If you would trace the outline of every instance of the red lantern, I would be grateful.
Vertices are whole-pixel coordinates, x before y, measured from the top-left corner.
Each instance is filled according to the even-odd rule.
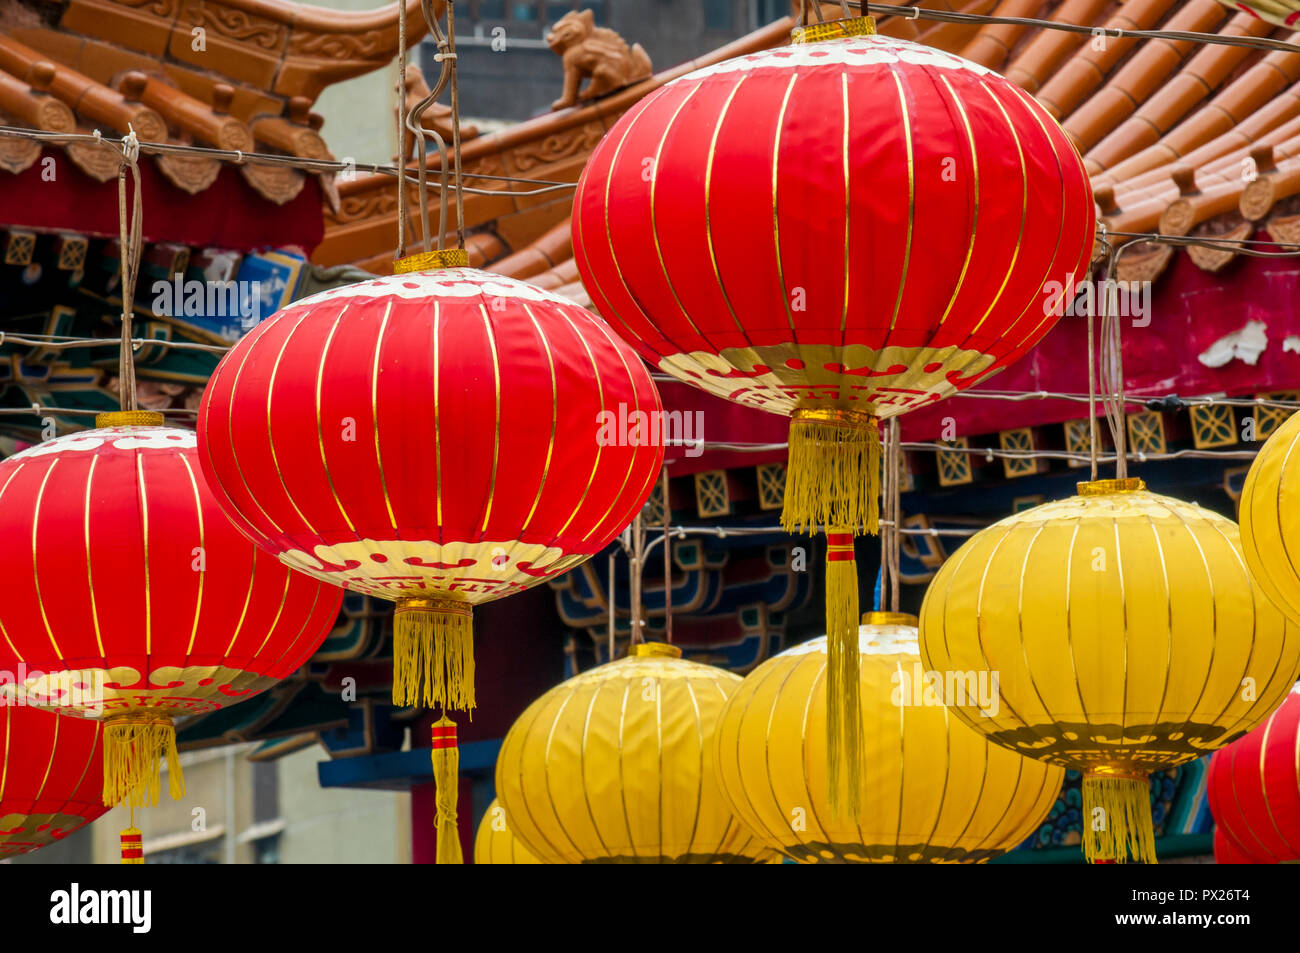
[[[139,411],[99,415],[99,429],[59,437],[0,461],[0,575],[9,582],[0,603],[0,653],[22,676],[3,690],[27,703],[104,722],[104,803],[156,803],[162,758],[168,759],[172,797],[184,793],[172,719],[218,709],[262,691],[303,664],[335,624],[342,593],[285,567],[261,552],[226,519],[201,478],[193,432],[162,427],[160,414]]]
[[[793,418],[782,524],[792,532],[824,526],[831,535],[827,577],[832,741],[855,733],[858,595],[851,536],[877,529],[878,421],[933,403],[984,380],[1022,356],[1054,325],[1092,253],[1094,209],[1088,177],[1075,148],[1051,116],[1033,98],[995,73],[940,50],[875,34],[870,17],[799,29],[794,45],[738,57],[680,77],[647,96],[621,118],[595,149],[578,186],[573,215],[574,260],[600,313],[657,368],[720,397]]]
[[[102,802],[102,726],[95,722],[63,718],[25,705],[5,704],[0,711],[0,858],[31,852],[65,837],[102,815],[108,809]]]
[[[1227,862],[1272,863],[1300,861],[1300,779],[1297,775],[1297,752],[1300,748],[1300,693],[1293,691],[1268,720],[1213,755],[1207,778],[1207,792],[1210,809],[1217,826],[1229,840],[1221,850],[1231,858],[1235,847],[1244,857]],[[1221,848],[1216,840],[1216,858]]]
[[[1257,862],[1248,855],[1242,847],[1236,843],[1223,827],[1216,825],[1213,832],[1212,843],[1213,856],[1216,864],[1249,864]]]
[[[343,587],[396,602],[393,697],[396,704],[473,708],[472,607],[534,586],[572,568],[603,548],[630,522],[649,494],[662,461],[662,441],[650,437],[662,405],[648,372],[638,357],[597,317],[565,299],[518,281],[465,267],[435,267],[464,261],[464,252],[452,251],[399,261],[399,269],[434,264],[434,270],[400,273],[326,291],[294,303],[254,329],[223,359],[206,390],[198,423],[204,474],[233,519],[254,539],[290,566]]]

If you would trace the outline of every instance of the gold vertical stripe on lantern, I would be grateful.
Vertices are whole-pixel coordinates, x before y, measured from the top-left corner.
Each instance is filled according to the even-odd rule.
[[[718,787],[713,765],[713,732],[725,699],[741,683],[738,675],[682,659],[671,645],[636,645],[634,655],[587,671],[552,689],[531,704],[506,734],[497,764],[496,788],[514,833],[542,863],[764,863],[771,855],[733,816]]]
[[[915,618],[895,613],[870,613],[859,630],[857,649],[861,659],[859,716],[865,756],[861,803],[853,814],[837,815],[827,800],[827,707],[823,686],[828,670],[827,638],[817,638],[781,653],[754,669],[730,697],[720,719],[717,735],[717,763],[721,787],[738,816],[770,846],[804,863],[871,863],[980,862],[1009,850],[1030,836],[1048,813],[1059,792],[1065,770],[1004,750],[948,713],[939,694],[927,689],[918,651]]]
[[[944,672],[997,672],[999,691],[998,713],[986,718],[972,704],[954,706],[953,712],[994,741],[1020,753],[1084,772],[1084,846],[1088,860],[1155,860],[1145,774],[1199,758],[1256,725],[1283,700],[1300,671],[1300,636],[1251,579],[1234,522],[1199,506],[1147,492],[1139,479],[1080,484],[1080,495],[1022,511],[977,533],[943,564],[928,588],[920,619],[920,648],[926,668]]]
[[[541,863],[522,843],[510,828],[507,815],[499,800],[493,799],[479,824],[475,839],[473,857],[475,864],[524,864],[535,865]]]

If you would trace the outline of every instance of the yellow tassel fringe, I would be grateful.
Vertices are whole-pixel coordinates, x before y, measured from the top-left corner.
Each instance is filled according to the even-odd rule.
[[[432,765],[436,788],[436,847],[435,864],[464,864],[458,825],[458,783],[459,755],[455,723],[445,715],[433,727]]]
[[[860,780],[862,772],[862,744],[860,699],[859,598],[856,562],[852,558],[852,536],[842,529],[833,529],[828,532],[828,554],[826,580],[826,614],[828,654],[827,667],[827,753],[829,800],[832,814],[838,817],[856,818],[860,803]]]
[[[1106,862],[1127,863],[1130,857],[1137,862],[1153,864],[1157,862],[1154,843],[1154,834],[1149,795],[1149,779],[1141,778],[1087,774],[1083,780],[1083,842],[1086,859],[1090,863]]]
[[[392,698],[395,705],[433,707],[468,711],[475,707],[472,619],[468,605],[449,607],[399,603],[395,614],[393,663],[394,673]]]
[[[169,716],[133,716],[107,720],[104,727],[104,772],[103,803],[111,807],[124,802],[134,807],[157,805],[161,786],[161,764],[166,760],[170,795],[174,799],[183,798],[185,791],[184,778],[177,751],[175,728]]]
[[[788,533],[815,531],[818,526],[838,526],[856,534],[877,532],[879,515],[880,441],[876,419],[862,414],[799,412],[790,424],[788,463],[781,525]]]

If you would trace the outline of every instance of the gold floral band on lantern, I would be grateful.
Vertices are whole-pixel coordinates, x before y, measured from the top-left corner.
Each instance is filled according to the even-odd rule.
[[[461,248],[454,248],[414,254],[394,261],[394,274],[406,274],[415,272],[457,267],[468,267],[469,263],[467,251]]]
[[[791,35],[793,44],[803,44],[854,36],[870,36],[876,34],[875,20],[871,15],[853,18],[836,20],[799,27],[793,30]]]

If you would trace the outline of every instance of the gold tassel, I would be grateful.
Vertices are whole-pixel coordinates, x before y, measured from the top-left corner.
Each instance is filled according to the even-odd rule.
[[[126,801],[132,808],[157,805],[161,786],[161,764],[166,760],[170,794],[173,799],[184,797],[184,778],[176,746],[175,728],[170,715],[144,711],[134,711],[125,714],[109,716],[104,722],[104,766],[103,803],[111,807]]]
[[[1138,863],[1157,863],[1149,795],[1150,783],[1146,776],[1089,773],[1084,776],[1082,789],[1083,809],[1083,841],[1086,859],[1090,863],[1127,863],[1130,857]]]
[[[854,534],[878,532],[880,444],[877,418],[857,412],[803,410],[795,413],[790,426],[788,463],[781,525],[788,532],[816,531],[818,526],[837,527]]]
[[[393,703],[400,706],[439,707],[458,710],[471,710],[475,707],[472,608],[468,603],[452,600],[437,600],[426,597],[414,597],[398,601],[394,619],[393,678]]]
[[[432,747],[431,756],[436,788],[436,851],[435,864],[464,864],[457,819],[459,755],[456,724],[445,715],[432,726]]]
[[[856,817],[860,803],[860,781],[862,765],[861,711],[860,707],[859,596],[853,534],[839,527],[827,530],[826,610],[827,638],[827,759],[830,808],[835,817]]]

